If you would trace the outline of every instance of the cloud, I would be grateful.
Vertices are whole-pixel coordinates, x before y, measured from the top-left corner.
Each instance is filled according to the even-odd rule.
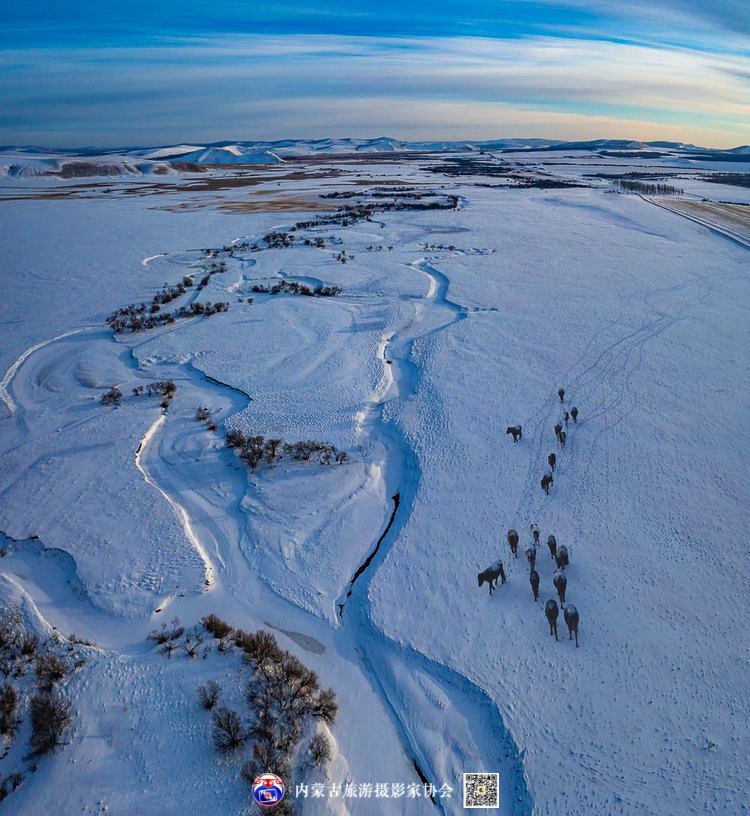
[[[537,36],[503,40],[473,37],[392,38],[319,35],[246,35],[176,39],[168,44],[119,48],[27,49],[0,52],[0,91],[5,101],[1,141],[71,145],[94,142],[112,146],[198,139],[301,137],[305,136],[393,134],[408,138],[459,137],[528,136],[585,138],[605,135],[681,139],[724,146],[750,141],[750,60],[746,56],[597,40]]]

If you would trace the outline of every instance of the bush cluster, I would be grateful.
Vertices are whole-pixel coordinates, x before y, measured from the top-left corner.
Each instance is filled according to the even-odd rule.
[[[227,434],[226,442],[229,447],[237,449],[239,458],[249,466],[253,472],[262,462],[272,466],[286,457],[299,461],[310,461],[314,456],[318,463],[325,465],[335,462],[339,464],[345,464],[348,460],[347,452],[339,451],[334,445],[321,443],[309,440],[292,443],[287,443],[280,439],[266,439],[262,436],[245,436],[242,431],[232,430]]]
[[[331,286],[319,285],[314,288],[294,281],[282,281],[272,286],[268,286],[260,284],[256,284],[252,287],[252,291],[258,293],[269,293],[274,295],[282,293],[303,295],[308,296],[328,297],[335,296],[341,293],[341,288],[336,286]]]
[[[14,679],[29,676],[29,670],[33,665],[36,688],[28,699],[30,715],[30,743],[32,751],[25,759],[29,760],[51,752],[60,746],[72,721],[71,704],[56,687],[74,670],[83,664],[82,658],[72,664],[58,653],[61,641],[52,638],[44,640],[25,628],[20,610],[15,607],[0,608],[0,673],[6,678],[0,685],[0,739],[7,740],[13,739],[19,731],[27,692],[24,685],[14,685]],[[23,774],[16,772],[0,781],[0,802],[21,785]],[[68,651],[73,653],[76,644],[68,642]]]
[[[122,393],[117,387],[113,387],[103,393],[100,399],[100,403],[104,406],[112,405],[117,406],[121,405]]]
[[[270,769],[292,783],[292,759],[308,722],[317,720],[332,725],[337,717],[338,707],[333,689],[321,689],[318,676],[291,653],[281,648],[273,635],[265,631],[248,632],[233,628],[215,615],[207,615],[201,623],[216,637],[227,637],[231,631],[234,645],[243,652],[243,661],[251,673],[247,689],[248,715],[244,717],[239,713],[226,707],[216,707],[222,691],[214,680],[198,688],[198,701],[203,708],[211,710],[212,739],[217,750],[223,753],[234,751],[252,741],[251,757],[241,768],[241,776],[251,784],[258,775]],[[331,744],[323,735],[315,735],[308,746],[309,763],[320,766],[330,760]],[[292,814],[291,804],[280,810],[282,803],[275,806],[274,813]]]
[[[204,303],[194,302],[189,305],[183,306],[173,312],[152,313],[147,316],[137,312],[127,314],[123,317],[112,315],[106,320],[115,333],[121,333],[128,331],[135,333],[148,330],[156,327],[174,323],[178,320],[201,315],[208,316],[229,310],[229,302]]]

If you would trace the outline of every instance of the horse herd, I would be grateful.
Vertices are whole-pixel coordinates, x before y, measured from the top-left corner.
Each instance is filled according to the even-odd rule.
[[[547,537],[547,543],[551,557],[557,566],[553,576],[553,584],[560,602],[560,607],[553,597],[546,602],[544,609],[551,633],[558,641],[557,624],[561,605],[570,640],[575,636],[576,647],[579,646],[578,636],[579,614],[575,606],[566,603],[567,577],[564,569],[569,565],[569,552],[565,545],[558,545],[555,536],[551,534]],[[540,577],[536,569],[537,549],[540,539],[539,527],[533,522],[529,525],[533,542],[524,550],[530,569],[529,579],[535,603],[539,598]],[[502,585],[507,581],[502,559],[478,574],[478,586],[488,583],[490,596],[497,587],[497,579],[500,578]],[[563,410],[562,421],[555,425],[555,434],[561,448],[565,447],[567,433],[562,427],[568,428],[569,417],[577,424],[578,410],[574,405],[569,412]],[[557,462],[556,453],[550,453],[547,458],[551,471],[546,473],[541,480],[542,489],[548,494],[553,481],[553,475]],[[517,558],[519,535],[515,529],[510,529],[507,534],[507,539],[513,558]],[[523,437],[521,425],[507,427],[506,434],[512,435],[514,443]],[[562,404],[566,393],[561,387],[557,393]]]

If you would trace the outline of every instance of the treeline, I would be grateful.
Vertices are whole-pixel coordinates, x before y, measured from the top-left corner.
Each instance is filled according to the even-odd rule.
[[[684,193],[684,189],[662,183],[650,183],[641,181],[626,179],[616,179],[614,182],[615,186],[624,191],[650,195],[680,195]]]
[[[266,439],[262,436],[246,436],[242,431],[233,429],[228,432],[226,438],[226,445],[237,450],[239,458],[244,462],[254,471],[260,464],[264,463],[271,467],[286,458],[290,458],[298,461],[309,461],[314,460],[323,465],[328,465],[333,463],[344,464],[349,460],[346,452],[340,451],[333,445],[308,440],[291,443],[287,443],[280,439]]]
[[[268,293],[274,295],[284,293],[308,296],[329,297],[335,296],[341,293],[341,288],[336,286],[331,286],[319,285],[314,288],[294,281],[282,281],[272,286],[257,284],[252,287],[251,291],[258,293]]]
[[[127,331],[135,333],[174,323],[179,319],[197,316],[209,316],[229,310],[229,302],[204,303],[194,302],[171,312],[161,312],[157,308],[155,313],[152,308],[147,315],[143,304],[137,307],[132,305],[121,309],[107,318],[107,322],[116,334]]]

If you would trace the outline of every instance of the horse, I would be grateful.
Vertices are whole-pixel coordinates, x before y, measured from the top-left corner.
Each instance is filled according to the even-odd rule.
[[[561,431],[559,436],[559,440],[561,448],[565,447],[567,435],[565,431]]]
[[[547,458],[549,466],[550,466],[553,473],[554,473],[556,465],[556,454],[554,453],[550,453]]]
[[[560,438],[560,434],[562,433],[562,424],[558,423],[559,424],[556,424],[554,429],[556,437],[559,441]]]
[[[565,598],[567,583],[567,579],[564,572],[560,569],[555,572],[553,579],[553,584],[559,596],[561,605],[564,607],[565,603]]]
[[[534,597],[535,603],[538,599],[539,591],[539,586],[540,580],[538,572],[534,569],[530,570],[530,575],[529,579]]]
[[[564,401],[565,391],[562,387],[558,389],[558,395],[561,403]]]
[[[536,547],[530,546],[526,549],[525,553],[531,570],[535,570],[536,552]]]
[[[571,408],[571,415],[575,424],[577,424],[578,409],[575,406]]]
[[[554,560],[556,556],[557,544],[556,539],[554,535],[550,534],[548,537],[547,542],[550,552],[552,559]]]
[[[530,528],[536,547],[539,543],[539,538],[540,534],[538,526],[533,521],[530,525]]]
[[[567,547],[565,545],[561,545],[557,548],[555,558],[558,569],[563,569],[569,565],[569,556]]]
[[[500,577],[503,584],[506,582],[506,577],[502,562],[500,559],[491,566],[477,575],[479,588],[486,582],[488,583],[490,596],[492,594],[497,585],[497,578]]]
[[[548,496],[549,494],[549,489],[553,482],[553,477],[551,473],[546,473],[542,478],[540,482],[542,488]]]
[[[518,425],[519,426],[508,426],[505,433],[512,435],[513,441],[515,444],[519,438],[522,438],[522,426]]]
[[[576,648],[579,646],[578,637],[579,614],[575,606],[569,604],[564,610],[564,619],[569,631],[569,641],[575,633]]]
[[[556,641],[558,640],[557,631],[557,622],[559,615],[559,609],[555,599],[549,599],[545,605],[545,615],[549,624],[550,630],[550,635],[554,634]]]
[[[566,411],[563,412],[563,418],[566,429],[568,427],[569,413]]]
[[[519,541],[519,536],[516,530],[510,529],[507,534],[507,539],[514,558],[517,557],[517,548]]]

